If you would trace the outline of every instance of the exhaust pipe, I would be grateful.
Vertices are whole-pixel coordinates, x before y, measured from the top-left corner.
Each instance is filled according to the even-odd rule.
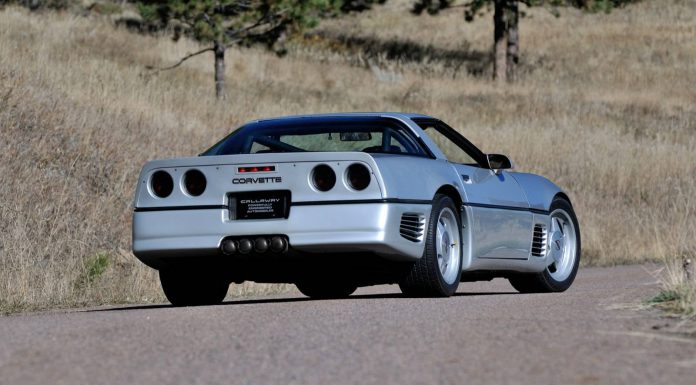
[[[284,253],[288,251],[289,247],[289,243],[286,236],[277,236],[259,236],[253,240],[248,238],[237,238],[237,239],[230,237],[223,239],[220,246],[221,252],[225,255],[231,255],[248,254],[252,252],[260,254],[270,251],[274,253]]]
[[[276,236],[271,239],[270,246],[271,251],[276,252],[274,253],[286,252],[288,248],[288,243],[287,241],[284,237]]]
[[[227,255],[231,255],[235,254],[238,250],[238,245],[237,241],[230,239],[224,239],[222,243],[221,248],[223,253]]]
[[[253,244],[251,240],[244,238],[246,239],[241,239],[239,242],[239,252],[242,254],[247,254],[252,251],[253,247]]]
[[[259,253],[263,253],[267,251],[269,247],[269,242],[266,238],[260,237],[255,240],[254,245],[254,250]]]

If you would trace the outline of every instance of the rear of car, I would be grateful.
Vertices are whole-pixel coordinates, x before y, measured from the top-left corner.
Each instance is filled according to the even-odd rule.
[[[361,286],[396,282],[404,294],[415,296],[451,296],[461,281],[505,277],[521,292],[555,292],[567,290],[574,280],[580,257],[580,228],[567,196],[554,184],[536,175],[509,173],[513,163],[504,155],[485,154],[445,123],[419,114],[362,114],[295,116],[253,122],[241,127],[197,157],[152,161],[143,166],[136,190],[133,219],[133,252],[141,261],[158,270],[165,295],[173,305],[196,305],[221,303],[231,282],[253,281],[294,283],[302,293],[312,298],[344,298]]]
[[[252,123],[241,128],[198,157],[152,161],[143,166],[136,191],[133,220],[133,253],[151,268],[163,269],[182,260],[211,260],[228,257],[301,253],[373,253],[388,260],[409,261],[418,259],[423,253],[422,234],[430,202],[390,196],[376,157],[397,155],[427,158],[423,148],[401,123],[393,119],[366,117],[361,119],[331,118],[305,120],[297,118]]]

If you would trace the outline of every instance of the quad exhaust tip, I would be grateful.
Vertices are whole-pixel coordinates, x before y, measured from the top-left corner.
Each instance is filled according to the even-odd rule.
[[[287,252],[289,244],[286,236],[259,236],[254,239],[246,238],[232,239],[234,238],[227,238],[223,240],[220,247],[223,254],[227,255],[244,254],[248,254],[253,251],[260,254],[269,251],[269,250],[274,253],[283,253]]]
[[[239,242],[239,252],[242,254],[248,254],[253,248],[253,244],[251,240],[247,239],[241,239]]]
[[[288,248],[288,243],[287,241],[284,237],[276,236],[271,239],[270,248],[272,252],[278,253],[282,252],[286,252]]]
[[[222,242],[221,247],[223,253],[227,255],[231,255],[236,253],[239,248],[239,245],[237,241],[231,239],[227,239]]]
[[[269,247],[269,242],[266,238],[260,237],[254,241],[254,250],[259,253],[262,253],[267,251]]]

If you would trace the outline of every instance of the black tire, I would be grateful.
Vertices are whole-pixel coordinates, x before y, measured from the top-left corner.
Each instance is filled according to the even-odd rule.
[[[402,293],[408,296],[421,297],[448,297],[455,293],[460,283],[463,249],[460,245],[459,252],[458,270],[455,281],[451,283],[446,282],[439,267],[438,260],[437,251],[435,243],[438,219],[440,218],[440,213],[446,208],[452,210],[455,215],[460,242],[462,243],[460,210],[456,206],[453,200],[448,196],[440,194],[436,194],[433,203],[428,225],[425,241],[425,247],[423,256],[410,267],[410,271],[399,283]]]
[[[201,270],[168,269],[159,271],[160,280],[164,293],[168,300],[175,306],[189,306],[214,305],[222,303],[227,293],[229,286],[229,282],[213,272]]]
[[[357,285],[351,282],[337,281],[305,280],[296,283],[296,286],[302,294],[313,299],[335,299],[346,298],[348,297],[357,290]]]
[[[574,226],[576,242],[576,257],[570,275],[565,279],[561,281],[556,280],[551,274],[548,268],[539,273],[514,275],[508,278],[512,286],[521,293],[541,293],[562,292],[568,289],[572,284],[576,276],[581,256],[581,242],[579,224],[571,204],[565,198],[557,197],[552,202],[550,209],[552,213],[556,210],[564,210],[572,220]]]

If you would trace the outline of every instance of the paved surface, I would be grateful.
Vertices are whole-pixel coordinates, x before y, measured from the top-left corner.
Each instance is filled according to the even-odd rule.
[[[670,333],[665,325],[676,323],[652,311],[635,309],[635,305],[658,290],[646,266],[582,269],[574,286],[566,294],[516,295],[505,279],[484,283],[462,283],[459,294],[449,299],[412,299],[399,297],[396,286],[364,288],[348,300],[310,301],[297,295],[228,302],[220,306],[189,308],[158,306],[80,310],[0,318],[0,384],[452,384],[696,384],[696,340]]]

